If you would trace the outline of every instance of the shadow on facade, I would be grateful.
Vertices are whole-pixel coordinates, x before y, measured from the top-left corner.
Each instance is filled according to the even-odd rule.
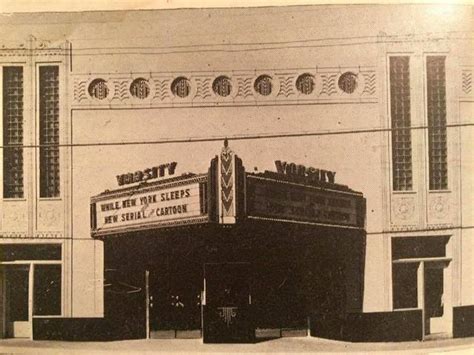
[[[201,304],[205,263],[220,263],[243,262],[250,263],[251,321],[256,332],[263,338],[276,336],[306,333],[310,315],[317,313],[331,315],[336,318],[344,317],[348,312],[361,312],[362,308],[365,243],[365,232],[357,230],[296,225],[285,223],[247,221],[231,228],[214,225],[183,227],[178,229],[153,231],[108,238],[104,241],[105,257],[105,317],[101,319],[35,319],[34,339],[93,340],[137,339],[146,337],[146,274],[148,270],[150,302],[149,324],[151,337],[174,337],[194,331],[200,337],[202,326],[202,313],[206,306]],[[332,333],[340,333],[339,325],[329,322]]]

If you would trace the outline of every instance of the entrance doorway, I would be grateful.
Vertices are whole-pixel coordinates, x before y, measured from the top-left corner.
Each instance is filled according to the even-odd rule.
[[[453,323],[452,294],[452,276],[450,236],[428,236],[426,237],[402,237],[392,238],[392,260],[393,310],[410,310],[419,309],[423,311],[422,324],[424,339],[452,336]]]
[[[425,335],[431,335],[451,333],[452,329],[451,321],[452,315],[452,308],[450,304],[450,285],[445,281],[449,279],[444,275],[450,270],[444,262],[424,262],[424,309]]]
[[[224,263],[220,264],[205,264],[204,276],[205,298],[205,306],[203,306],[203,341],[206,343],[219,343],[250,342],[254,341],[255,333],[255,329],[251,317],[251,298],[250,281],[251,269],[249,263]]]
[[[449,259],[432,261],[414,259],[406,261],[395,261],[393,265],[393,299],[394,309],[404,310],[415,309],[422,309],[423,313],[423,321],[424,335],[432,337],[444,336],[449,336],[452,332],[452,313],[450,263]]]
[[[3,275],[4,279],[3,288],[3,296],[5,307],[5,328],[4,333],[6,337],[15,338],[30,338],[32,329],[31,320],[31,310],[30,269],[29,265],[23,265],[19,266],[9,266],[4,268]]]

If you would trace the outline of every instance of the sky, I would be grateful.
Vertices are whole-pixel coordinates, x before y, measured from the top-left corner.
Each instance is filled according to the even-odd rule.
[[[67,11],[119,10],[130,9],[163,9],[184,8],[207,7],[235,7],[274,6],[297,5],[322,4],[346,4],[351,3],[355,4],[372,3],[388,4],[399,3],[406,3],[431,4],[435,3],[450,4],[472,4],[474,0],[410,0],[412,1],[394,0],[334,0],[330,1],[320,0],[112,0],[21,0],[0,0],[0,13],[21,12]]]

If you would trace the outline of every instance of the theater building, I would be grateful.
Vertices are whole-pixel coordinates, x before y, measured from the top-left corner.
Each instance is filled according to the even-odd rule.
[[[364,5],[356,6],[306,6],[240,9],[194,9],[150,11],[19,14],[0,17],[1,144],[0,156],[0,336],[40,339],[115,339],[158,337],[203,337],[204,341],[250,341],[259,336],[304,334],[350,341],[383,341],[472,336],[474,320],[473,217],[470,205],[473,193],[473,169],[472,8],[468,6],[400,5],[388,6]]]

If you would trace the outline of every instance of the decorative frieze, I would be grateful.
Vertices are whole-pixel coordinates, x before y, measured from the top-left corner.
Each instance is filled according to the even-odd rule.
[[[8,231],[0,231],[0,238],[5,238],[20,239],[24,239],[28,237],[28,233],[26,232]]]
[[[321,77],[322,83],[322,87],[320,91],[320,95],[325,95],[330,96],[337,93],[336,84],[336,82],[337,74],[322,74]]]
[[[168,89],[170,87],[171,83],[171,79],[153,79],[155,91],[152,97],[153,101],[163,101],[171,98],[170,93]]]
[[[278,78],[280,82],[280,88],[278,93],[277,96],[281,96],[288,97],[292,95],[295,95],[295,86],[294,82],[295,78],[291,76],[281,76]]]
[[[31,35],[23,41],[8,41],[4,43],[0,43],[0,57],[7,58],[17,57],[44,56],[60,56],[65,54],[69,50],[67,41],[54,41],[38,39],[35,36]]]
[[[209,98],[211,95],[211,78],[197,78],[196,81],[197,87],[196,94],[196,98],[205,99]]]
[[[253,96],[252,82],[252,78],[250,77],[240,77],[236,79],[237,83],[237,88],[238,86],[237,95],[235,96],[245,99],[248,97]]]
[[[322,103],[377,103],[377,84],[375,68],[370,67],[365,69],[349,70],[331,68],[305,69],[289,71],[271,70],[227,72],[192,72],[173,75],[151,72],[146,75],[142,73],[112,74],[73,74],[73,109],[138,107],[142,106],[152,108],[156,107],[191,106],[205,107],[209,106],[261,105],[296,104],[300,102],[317,104]],[[144,82],[149,88],[144,95],[136,95],[136,80]]]
[[[375,73],[371,72],[363,72],[362,75],[364,79],[364,88],[362,92],[362,95],[366,95],[370,96],[375,95],[376,91],[376,77]]]
[[[5,231],[0,231],[0,239],[29,239],[27,240],[36,239],[63,239],[64,237],[63,233],[58,231],[40,232],[36,232],[33,236],[28,234],[27,232]]]
[[[34,238],[39,239],[63,239],[64,237],[63,233],[62,232],[54,231],[50,231],[46,232],[37,232],[34,234]]]

